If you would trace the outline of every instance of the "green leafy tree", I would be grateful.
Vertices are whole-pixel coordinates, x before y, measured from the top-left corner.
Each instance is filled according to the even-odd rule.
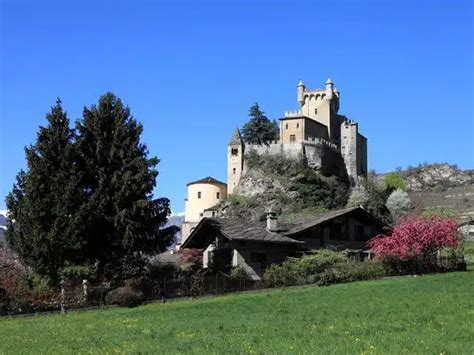
[[[74,132],[69,126],[69,120],[58,98],[57,103],[46,116],[47,122],[46,127],[40,127],[35,144],[25,148],[28,170],[18,173],[16,183],[6,199],[10,219],[14,221],[7,230],[6,237],[9,245],[26,264],[39,274],[47,277],[54,282],[58,281],[61,270],[67,263],[77,263],[83,261],[80,252],[83,245],[74,227],[73,222],[78,205],[78,179],[80,175],[75,164],[76,155],[74,147]]]
[[[88,260],[98,264],[98,274],[107,276],[120,275],[124,277],[133,276],[142,270],[146,256],[162,251],[171,244],[177,227],[162,228],[170,213],[169,200],[165,198],[155,199],[152,193],[158,172],[155,168],[159,161],[156,157],[149,158],[147,146],[139,141],[144,127],[131,116],[129,108],[124,106],[121,100],[109,92],[100,98],[97,106],[93,105],[89,108],[84,108],[82,121],[77,122],[77,148],[79,155],[79,167],[83,173],[81,179],[81,205],[78,211],[78,223],[76,227],[85,239],[86,243],[85,253]]]
[[[261,110],[259,105],[256,102],[250,109],[249,114],[250,120],[243,126],[242,131],[243,138],[245,142],[252,144],[264,145],[271,141],[278,140],[279,136],[279,130],[277,122],[274,119],[273,121],[269,120]]]
[[[396,171],[398,172],[392,172],[386,175],[384,181],[385,190],[390,194],[392,192],[398,189],[403,190],[401,191],[406,191],[406,185],[404,180],[400,172]]]

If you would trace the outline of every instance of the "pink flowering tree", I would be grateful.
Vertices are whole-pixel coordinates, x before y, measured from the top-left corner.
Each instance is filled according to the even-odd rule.
[[[370,240],[368,244],[374,253],[376,258],[388,264],[394,265],[398,265],[398,272],[407,272],[418,271],[424,266],[433,264],[438,252],[446,248],[456,248],[461,242],[461,235],[459,231],[457,222],[453,219],[437,217],[424,217],[410,216],[402,221],[392,230],[386,235],[380,235]]]

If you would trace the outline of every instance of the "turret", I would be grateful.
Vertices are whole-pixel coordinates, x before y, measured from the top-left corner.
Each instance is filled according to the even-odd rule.
[[[303,80],[300,80],[297,87],[298,92],[297,97],[298,101],[300,104],[301,107],[304,103],[304,96],[305,86],[302,81]]]
[[[237,127],[234,132],[228,145],[228,158],[227,177],[228,175],[227,184],[227,193],[232,194],[234,189],[239,183],[243,168],[244,146],[240,131]]]
[[[326,88],[326,99],[332,99],[333,97],[334,89],[333,91],[334,85],[334,84],[330,78],[329,77],[325,84]]]

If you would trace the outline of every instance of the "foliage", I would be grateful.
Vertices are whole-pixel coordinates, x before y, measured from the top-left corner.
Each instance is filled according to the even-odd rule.
[[[399,220],[403,217],[408,215],[413,209],[413,206],[410,199],[408,194],[404,190],[398,189],[392,192],[387,199],[386,205],[391,214],[395,221]]]
[[[265,284],[271,287],[277,287],[315,283],[319,280],[319,274],[328,268],[338,263],[345,262],[349,260],[346,254],[347,253],[331,251],[326,249],[316,250],[313,254],[306,255],[300,258],[288,258],[280,265],[273,264],[266,269],[264,275]]]
[[[422,211],[421,216],[429,218],[430,217],[451,218],[456,218],[458,217],[458,213],[454,210],[450,208],[440,207],[436,208],[432,208],[428,209]]]
[[[120,287],[115,289],[108,292],[105,298],[106,304],[111,305],[117,305],[129,307],[134,307],[140,305],[144,299],[142,291],[138,291],[129,286]]]
[[[51,310],[53,302],[58,300],[59,295],[58,290],[52,288],[46,283],[44,279],[33,273],[22,265],[11,255],[4,254],[0,256],[0,315],[9,314],[16,314],[27,313],[35,311],[42,311]]]
[[[411,267],[417,270],[421,267],[436,263],[437,252],[438,253],[445,248],[454,248],[458,247],[461,241],[461,236],[459,231],[457,222],[453,219],[446,219],[438,217],[432,217],[428,218],[411,216],[400,223],[390,232],[386,235],[377,236],[369,241],[368,244],[372,249],[377,259],[396,268],[400,263],[400,269],[407,270]]]
[[[232,280],[241,280],[246,278],[247,276],[247,274],[243,268],[239,266],[235,267],[234,267],[230,270],[229,277]]]
[[[349,188],[348,185],[335,176],[326,177],[319,174],[310,168],[306,168],[292,179],[292,186],[289,188],[297,192],[302,203],[302,208],[313,207],[323,207],[329,209],[335,209],[343,207],[347,202]]]
[[[86,239],[86,250],[88,259],[92,262],[99,262],[99,274],[106,266],[115,273],[124,267],[123,260],[128,259],[126,264],[137,261],[138,266],[144,255],[155,254],[165,249],[172,241],[177,227],[162,228],[170,214],[169,200],[165,198],[154,199],[152,193],[158,173],[155,168],[159,161],[156,157],[148,158],[148,150],[146,145],[139,141],[144,128],[131,116],[129,108],[124,106],[121,100],[109,92],[100,98],[98,104],[84,109],[82,121],[77,123],[77,147],[80,158],[79,163],[82,171],[81,188],[84,192],[82,204],[77,212],[80,223],[76,227]]]
[[[172,241],[177,227],[162,228],[170,214],[169,200],[165,198],[155,199],[152,193],[158,173],[155,168],[159,161],[156,157],[148,158],[148,148],[139,140],[144,128],[131,116],[129,108],[110,92],[100,97],[98,105],[84,108],[82,120],[78,121],[75,130],[69,129],[69,121],[59,100],[47,116],[48,126],[40,127],[36,144],[26,149],[28,171],[19,173],[12,191],[7,198],[7,207],[14,222],[6,232],[9,244],[25,263],[41,275],[46,276],[54,283],[58,283],[62,269],[66,267],[97,265],[98,277],[119,278],[124,274],[134,274],[142,272],[145,256],[164,250]]]
[[[387,174],[384,179],[384,184],[385,190],[389,190],[389,193],[395,190],[399,189],[403,191],[406,191],[406,184],[400,172],[392,172],[388,174]]]
[[[181,270],[186,272],[197,271],[202,269],[203,263],[203,249],[185,248],[180,250],[179,266]]]
[[[26,264],[31,267],[40,275],[47,276],[54,282],[58,282],[60,271],[66,262],[79,263],[83,261],[83,241],[78,234],[74,223],[79,200],[78,179],[81,174],[76,165],[77,158],[74,147],[74,132],[69,127],[69,120],[58,98],[57,103],[46,116],[47,123],[46,127],[40,127],[35,144],[25,148],[28,170],[18,172],[16,183],[6,199],[10,219],[16,221],[6,230],[6,238],[9,245]]]
[[[347,207],[350,207],[367,206],[369,201],[369,197],[367,193],[364,188],[358,187],[359,188],[354,188],[351,193],[348,200]]]
[[[363,262],[352,260],[348,262],[340,262],[331,267],[324,270],[319,276],[318,285],[324,286],[336,283],[349,282],[364,280],[377,279],[385,276],[385,269],[381,263],[371,261]]]
[[[277,124],[275,120],[271,121],[266,117],[263,111],[261,111],[260,107],[257,102],[249,109],[249,114],[250,120],[243,126],[242,131],[243,140],[247,143],[261,145],[268,144],[268,142],[278,140],[279,136],[279,129]]]

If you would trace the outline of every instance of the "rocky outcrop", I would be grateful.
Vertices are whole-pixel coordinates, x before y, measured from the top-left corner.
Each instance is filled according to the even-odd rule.
[[[235,188],[234,193],[243,196],[250,197],[261,194],[276,193],[285,191],[285,189],[279,180],[259,170],[250,170],[240,179],[239,185]]]
[[[441,190],[446,188],[467,185],[471,180],[471,175],[449,164],[434,164],[411,169],[404,171],[404,179],[407,185],[407,188],[412,191],[420,191],[437,188]]]

